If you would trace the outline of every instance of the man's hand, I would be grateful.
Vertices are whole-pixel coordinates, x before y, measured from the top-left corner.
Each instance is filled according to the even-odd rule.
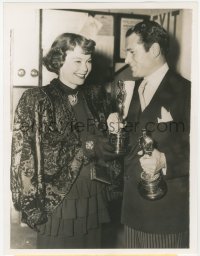
[[[114,134],[118,133],[120,129],[124,127],[124,124],[120,122],[119,118],[119,114],[117,113],[111,113],[108,118],[107,120],[107,124],[108,126],[109,132]]]
[[[142,168],[145,173],[150,175],[152,176],[158,173],[161,169],[166,167],[166,161],[165,154],[161,152],[156,149],[154,149],[151,156],[150,156],[146,154],[140,158],[140,163]]]

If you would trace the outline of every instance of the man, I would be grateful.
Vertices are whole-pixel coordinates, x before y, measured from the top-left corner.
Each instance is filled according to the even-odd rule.
[[[125,129],[129,132],[129,150],[124,160],[124,189],[122,211],[122,222],[125,226],[125,233],[127,248],[189,248],[189,146],[190,82],[179,75],[170,70],[166,61],[166,57],[169,47],[169,37],[167,33],[160,25],[153,21],[144,21],[139,23],[134,27],[129,29],[126,34],[126,47],[127,55],[125,61],[130,67],[132,71],[133,77],[144,78],[136,81],[126,120],[127,126]],[[161,198],[157,200],[148,200],[142,197],[138,189],[142,170],[145,174],[155,175],[161,171],[167,186],[167,193]],[[155,146],[151,156],[145,155],[141,156],[138,142],[143,128],[147,130],[154,142]],[[116,122],[117,113],[112,113],[108,119],[108,125],[112,122]]]

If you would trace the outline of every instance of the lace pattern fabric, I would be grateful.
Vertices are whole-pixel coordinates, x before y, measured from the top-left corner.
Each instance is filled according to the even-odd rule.
[[[70,190],[80,171],[81,166],[87,161],[84,156],[80,141],[79,135],[75,130],[71,130],[69,123],[75,120],[75,116],[67,99],[64,101],[57,85],[55,81],[49,85],[42,88],[30,89],[25,92],[19,102],[15,114],[13,129],[12,152],[11,175],[11,188],[14,205],[16,209],[22,211],[22,221],[26,223],[32,228],[36,228],[36,225],[47,221],[47,215],[51,214],[62,201],[66,195]]]

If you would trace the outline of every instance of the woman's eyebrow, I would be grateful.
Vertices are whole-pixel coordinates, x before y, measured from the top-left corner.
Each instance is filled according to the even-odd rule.
[[[127,48],[126,50],[127,52],[129,51],[133,51],[135,50],[131,48]]]
[[[80,57],[72,57],[72,59],[78,59],[81,60],[86,58]],[[91,57],[86,60],[91,60],[92,58]]]

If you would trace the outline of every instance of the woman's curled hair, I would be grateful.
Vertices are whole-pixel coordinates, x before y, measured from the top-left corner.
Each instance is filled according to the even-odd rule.
[[[53,72],[59,75],[59,71],[63,64],[65,60],[66,55],[66,51],[71,50],[69,51],[73,51],[76,46],[80,46],[82,49],[84,54],[91,54],[94,52],[96,43],[93,40],[85,38],[85,37],[78,34],[70,33],[64,33],[62,34],[56,38],[51,47],[51,48],[45,57],[43,57],[43,64],[47,69],[48,71]]]

